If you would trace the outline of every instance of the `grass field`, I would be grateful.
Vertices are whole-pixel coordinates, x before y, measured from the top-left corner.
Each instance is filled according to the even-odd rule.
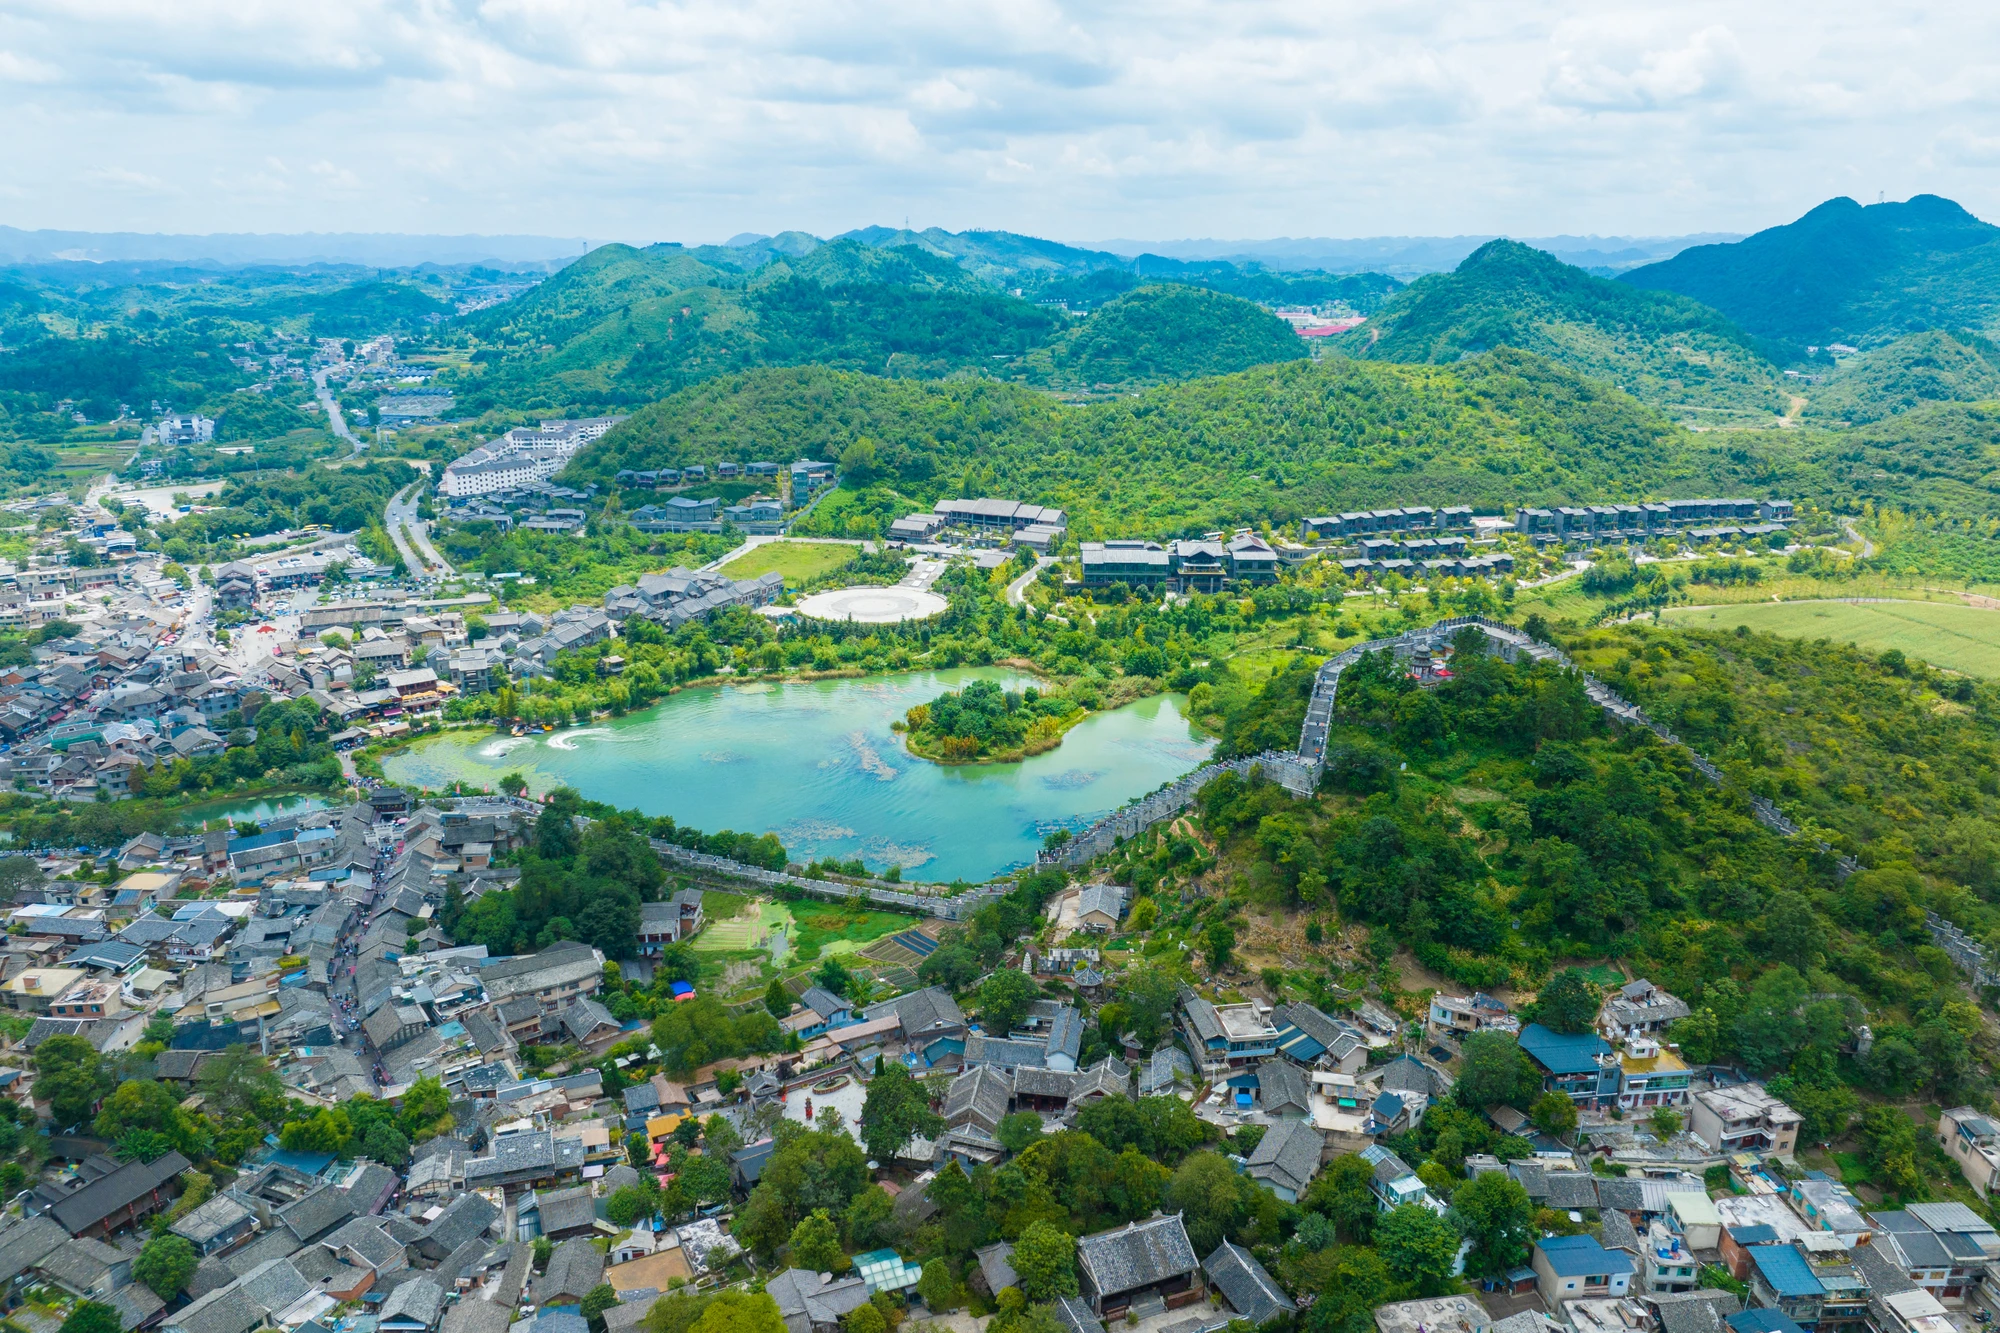
[[[1908,602],[1861,604],[1826,602],[1765,603],[1721,607],[1668,609],[1663,616],[1666,621],[1693,627],[1730,629],[1737,625],[1785,636],[1852,643],[1871,652],[1895,648],[1926,663],[1974,675],[2000,678],[2000,611],[1944,602]]]
[[[860,550],[859,546],[788,541],[779,541],[762,545],[741,554],[721,567],[720,572],[739,580],[754,578],[767,572],[778,571],[789,586],[795,586],[839,569],[852,562]]]

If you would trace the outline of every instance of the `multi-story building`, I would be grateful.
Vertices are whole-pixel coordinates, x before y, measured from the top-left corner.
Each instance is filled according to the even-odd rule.
[[[1662,1220],[1654,1219],[1641,1238],[1640,1270],[1639,1275],[1643,1291],[1652,1293],[1693,1291],[1698,1286],[1699,1264],[1686,1240]]]
[[[1200,1075],[1210,1080],[1247,1069],[1278,1052],[1280,1029],[1272,1022],[1272,1011],[1253,1002],[1217,1006],[1184,986],[1180,992],[1181,1028]]]
[[[624,418],[620,416],[579,420],[543,421],[538,428],[519,427],[469,452],[446,467],[438,487],[440,494],[452,498],[510,490],[554,476],[583,446],[598,439]]]
[[[1626,1111],[1683,1107],[1688,1101],[1691,1072],[1685,1061],[1654,1039],[1635,1037],[1628,1040],[1620,1057],[1621,1085],[1618,1104]]]
[[[1617,1102],[1622,1074],[1619,1057],[1596,1033],[1560,1034],[1534,1022],[1521,1029],[1519,1047],[1541,1074],[1545,1090],[1565,1093],[1581,1106],[1607,1109]]]
[[[1689,1131],[1713,1150],[1727,1155],[1742,1152],[1788,1156],[1795,1152],[1801,1116],[1757,1082],[1693,1093],[1690,1103]]]
[[[1615,1042],[1634,1037],[1657,1037],[1673,1022],[1690,1015],[1689,1006],[1677,997],[1642,978],[1628,983],[1607,998],[1599,1016],[1599,1026],[1608,1039]]]
[[[1936,1132],[1939,1144],[1959,1165],[1968,1183],[1982,1199],[1990,1196],[1996,1176],[2000,1176],[2000,1124],[1972,1107],[1963,1105],[1940,1113]]]
[[[1565,1301],[1620,1298],[1628,1296],[1634,1267],[1630,1256],[1622,1250],[1607,1249],[1595,1238],[1588,1235],[1546,1237],[1534,1245],[1531,1261],[1538,1289],[1548,1309],[1559,1310]]]
[[[1520,1021],[1503,1002],[1480,991],[1468,996],[1434,995],[1428,1015],[1428,1025],[1438,1032],[1460,1036],[1491,1030],[1510,1032],[1520,1032]]]

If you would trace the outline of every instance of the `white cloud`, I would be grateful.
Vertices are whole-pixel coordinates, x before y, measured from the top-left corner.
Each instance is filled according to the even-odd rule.
[[[875,222],[1003,227],[1057,237],[1745,230],[1790,218],[1834,192],[1947,193],[1983,215],[2000,213],[1992,172],[2000,15],[1961,7],[1897,11],[1853,2],[1603,4],[1252,0],[765,0],[348,0],[17,0],[0,15],[0,80],[12,93],[6,176],[45,183],[0,219],[15,225],[113,229],[485,231],[701,240],[795,226],[825,234]]]

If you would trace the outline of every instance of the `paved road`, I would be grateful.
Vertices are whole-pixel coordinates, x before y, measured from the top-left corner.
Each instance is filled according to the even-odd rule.
[[[1861,544],[1860,558],[1865,559],[1872,557],[1876,549],[1873,543],[1859,532],[1851,520],[1843,520],[1843,526],[1848,536]]]
[[[368,445],[352,432],[345,420],[340,404],[328,386],[329,367],[314,373],[313,378],[317,396],[327,414],[329,427],[336,436],[349,442],[351,446],[351,456],[360,454]]]
[[[418,481],[390,499],[385,509],[385,524],[400,556],[412,576],[449,576],[455,571],[437,552],[428,540],[427,526],[417,519],[418,498],[424,483]]]
[[[1031,569],[1009,584],[1005,591],[1005,600],[1012,605],[1022,605],[1025,600],[1025,592],[1034,580],[1043,570],[1057,562],[1055,557],[1043,556],[1037,558],[1035,565]]]

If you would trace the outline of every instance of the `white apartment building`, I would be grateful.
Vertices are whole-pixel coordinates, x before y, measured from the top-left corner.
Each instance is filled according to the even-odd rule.
[[[598,439],[624,418],[620,416],[590,419],[543,421],[538,428],[518,427],[460,457],[446,467],[438,486],[439,493],[452,498],[506,491],[552,477],[585,445]]]

